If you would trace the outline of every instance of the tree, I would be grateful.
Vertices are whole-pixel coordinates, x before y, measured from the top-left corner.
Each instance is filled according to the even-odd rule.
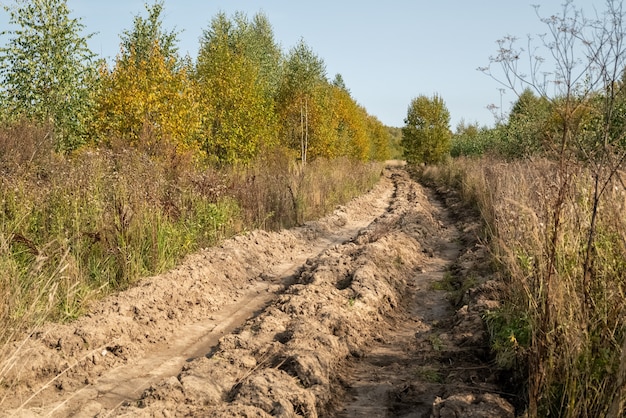
[[[288,147],[295,149],[299,148],[302,163],[306,163],[310,142],[318,139],[324,140],[323,130],[324,126],[321,115],[317,113],[317,108],[324,105],[327,91],[323,88],[328,84],[326,77],[326,69],[323,60],[317,56],[302,39],[296,46],[291,49],[285,63],[285,67],[279,94],[279,110],[283,124],[282,136]],[[321,124],[315,124],[315,117]],[[317,128],[318,135],[314,135]]]
[[[391,157],[391,136],[388,129],[387,130],[383,123],[374,116],[367,115],[368,134],[370,139],[370,160],[384,161],[387,160]]]
[[[500,146],[500,152],[505,156],[511,158],[525,158],[542,153],[551,152],[555,145],[551,135],[559,128],[553,113],[553,105],[543,97],[538,96],[530,89],[526,87],[522,92],[513,106],[503,130],[504,134]]]
[[[349,94],[350,92],[347,88],[344,80],[342,75],[339,73],[337,73],[331,84],[336,87],[347,92]]]
[[[402,129],[402,139],[401,143],[404,148],[404,156],[409,164],[422,163],[431,164],[443,161],[449,153],[452,134],[450,130],[450,115],[441,97],[434,95],[432,99],[422,95],[412,100],[409,106],[405,121],[405,125]]]
[[[204,31],[196,68],[196,78],[200,89],[203,108],[202,148],[210,158],[214,158],[222,164],[247,163],[264,147],[273,145],[276,141],[277,133],[274,109],[274,79],[276,46],[272,43],[273,37],[266,21],[260,18],[255,19],[256,23],[250,24],[243,14],[238,14],[232,21],[223,13],[219,13],[212,21],[209,29]]]
[[[332,99],[331,111],[333,115],[333,126],[335,130],[332,140],[333,143],[328,144],[328,149],[332,151],[330,156],[348,156],[354,159],[363,161],[368,159],[370,155],[371,138],[368,129],[368,116],[365,110],[353,100],[339,75],[329,87],[332,92]],[[340,80],[341,87],[336,84]]]
[[[461,120],[458,124],[451,140],[451,146],[450,153],[452,157],[455,157],[471,155],[480,155],[485,151],[479,139],[480,137],[480,129],[477,123],[466,124],[465,120]]]
[[[175,46],[176,37],[174,32],[165,32],[162,27],[162,3],[157,3],[152,6],[146,6],[148,18],[136,16],[132,30],[123,33],[121,45],[121,51],[111,72],[104,64],[101,69],[101,86],[97,100],[95,128],[101,142],[107,142],[114,138],[134,147],[140,147],[152,154],[158,154],[164,145],[173,145],[179,152],[196,148],[196,138],[199,128],[200,120],[195,88],[189,76],[187,66],[180,65]]]
[[[237,24],[237,29],[240,34],[241,43],[244,49],[244,53],[257,69],[258,82],[262,87],[269,99],[273,101],[276,99],[282,75],[282,65],[283,57],[281,49],[274,39],[273,29],[266,15],[262,13],[256,13],[249,22],[244,14],[239,13],[235,15],[234,19]]]
[[[68,151],[76,148],[86,141],[86,122],[91,111],[93,84],[96,78],[96,67],[93,62],[94,55],[87,46],[87,40],[91,35],[81,36],[84,26],[79,19],[71,18],[70,13],[65,0],[17,0],[13,7],[4,6],[10,17],[10,23],[19,29],[3,31],[2,34],[11,36],[6,47],[0,48],[0,82],[4,88],[4,104],[7,108],[6,112],[14,118],[25,118],[41,123],[48,123],[53,126],[55,135],[55,145],[58,150]]]
[[[139,14],[134,17],[132,30],[125,30],[121,36],[121,50],[117,60],[122,61],[134,60],[136,65],[149,61],[152,57],[155,48],[159,49],[159,54],[163,56],[166,62],[171,63],[178,63],[178,34],[175,30],[167,31],[163,28],[162,16],[164,8],[163,1],[159,1],[150,6],[146,4],[145,7],[149,15],[145,18]]]

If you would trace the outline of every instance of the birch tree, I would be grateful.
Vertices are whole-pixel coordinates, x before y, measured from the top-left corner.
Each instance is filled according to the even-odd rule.
[[[84,26],[79,19],[71,17],[66,0],[16,0],[12,6],[4,6],[5,11],[9,13],[9,23],[14,29],[3,30],[2,35],[8,36],[8,43],[0,49],[0,79],[5,117],[11,120],[23,118],[39,123],[50,124],[54,130],[55,145],[58,150],[67,151],[77,148],[86,141],[86,128],[93,101],[93,85],[96,80],[96,67],[93,54],[88,47],[87,41],[91,35],[83,35]]]

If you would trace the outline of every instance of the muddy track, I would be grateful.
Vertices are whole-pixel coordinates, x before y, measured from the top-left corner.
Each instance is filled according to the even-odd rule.
[[[321,220],[295,229],[278,233],[255,231],[227,241],[219,248],[209,249],[187,258],[181,266],[164,275],[146,279],[133,289],[100,302],[83,318],[69,325],[48,325],[12,347],[14,356],[3,367],[0,397],[0,416],[214,416],[303,416],[307,417],[328,416],[513,416],[513,409],[498,393],[498,376],[490,370],[485,330],[480,315],[483,310],[496,307],[497,285],[482,267],[484,250],[475,239],[476,220],[458,221],[402,169],[389,169],[375,189]],[[437,282],[458,285],[457,293],[438,290]],[[465,289],[462,284],[470,274],[477,289]]]

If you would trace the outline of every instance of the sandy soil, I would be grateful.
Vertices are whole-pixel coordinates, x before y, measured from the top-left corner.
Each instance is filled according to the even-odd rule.
[[[137,287],[99,302],[86,316],[68,325],[49,324],[11,347],[12,359],[1,369],[0,416],[103,417],[107,416],[308,417],[329,416],[352,417],[513,417],[515,411],[497,385],[501,377],[490,368],[487,336],[480,315],[484,310],[496,308],[499,285],[485,269],[486,251],[475,238],[479,222],[467,217],[452,197],[445,204],[410,178],[402,168],[388,168],[379,184],[370,192],[323,219],[279,234],[254,230],[187,258],[179,267],[166,274],[145,279]],[[472,288],[466,288],[467,278],[471,278]],[[455,291],[436,290],[448,287],[459,289]]]

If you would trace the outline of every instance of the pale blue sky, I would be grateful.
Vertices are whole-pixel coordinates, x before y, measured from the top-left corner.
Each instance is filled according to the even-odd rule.
[[[494,118],[486,106],[492,103],[499,106],[501,97],[498,84],[475,68],[489,64],[489,56],[495,54],[497,39],[509,34],[524,38],[529,34],[544,33],[546,28],[539,21],[531,4],[540,2],[542,16],[559,13],[563,0],[345,0],[165,0],[165,26],[179,30],[180,52],[196,57],[199,44],[198,39],[217,12],[223,11],[230,15],[240,10],[251,17],[260,10],[267,15],[273,27],[276,40],[286,52],[302,38],[326,64],[328,76],[332,79],[336,73],[341,73],[355,100],[388,126],[401,126],[411,99],[422,94],[428,95],[439,94],[444,100],[451,114],[452,129],[461,120],[488,125],[494,124]],[[93,52],[106,58],[114,58],[119,48],[119,33],[132,27],[133,16],[144,11],[144,0],[67,0],[74,17],[81,17],[89,32],[97,32],[89,42]],[[603,0],[577,0],[574,4],[593,14],[593,4],[603,6]],[[509,91],[502,96],[504,108],[508,109],[515,96]],[[8,17],[3,10],[0,14],[0,28],[5,27]],[[0,0],[0,4],[10,4],[10,0]]]

